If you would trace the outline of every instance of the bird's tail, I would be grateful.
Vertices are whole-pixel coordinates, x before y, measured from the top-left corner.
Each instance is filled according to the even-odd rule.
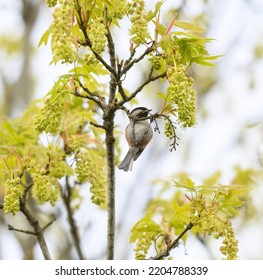
[[[128,171],[132,171],[132,169],[134,158],[133,154],[130,149],[129,149],[128,153],[126,155],[123,160],[118,167],[120,169],[122,169],[127,172]]]

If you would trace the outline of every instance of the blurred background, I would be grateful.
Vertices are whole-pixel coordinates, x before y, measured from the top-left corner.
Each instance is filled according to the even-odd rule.
[[[158,192],[151,182],[157,178],[169,179],[173,173],[186,172],[197,183],[219,170],[222,174],[221,184],[230,184],[237,168],[251,169],[262,174],[263,157],[263,0],[167,0],[161,11],[161,22],[167,26],[176,13],[178,19],[197,23],[206,30],[206,36],[215,39],[207,47],[211,55],[223,55],[216,63],[215,67],[193,67],[192,74],[195,80],[195,87],[197,92],[198,122],[195,128],[184,130],[178,128],[179,146],[175,152],[168,152],[169,143],[162,134],[155,133],[154,138],[140,159],[135,165],[132,173],[125,173],[116,168],[116,217],[117,221],[116,252],[116,259],[133,259],[133,245],[129,245],[129,231],[142,215],[148,201]],[[51,12],[42,0],[0,0],[0,118],[19,116],[31,101],[43,97],[49,90],[58,76],[65,73],[69,69],[64,65],[48,65],[52,58],[49,46],[37,48],[39,40],[51,23],[52,19]],[[258,176],[254,181],[251,204],[254,212],[248,216],[241,216],[233,220],[234,227],[239,243],[239,259],[263,259],[263,179]],[[106,244],[106,213],[90,203],[88,188],[82,188],[81,193],[85,199],[80,209],[75,215],[80,234],[82,246],[87,259],[100,259],[104,257]],[[8,231],[7,227],[9,223],[20,228],[26,227],[26,222],[20,214],[7,216],[0,211],[0,259],[42,259],[42,255],[36,242],[35,237]],[[77,258],[71,243],[71,239],[63,208],[58,205],[55,209],[48,205],[41,206],[43,216],[47,213],[54,213],[60,217],[46,232],[47,242],[53,258],[60,259],[72,259]],[[195,238],[190,236],[185,246],[181,245],[172,252],[173,259],[220,259],[220,242],[211,239],[205,244]],[[155,93],[163,89],[166,85],[155,83],[148,86],[138,100],[141,106],[151,107],[155,111],[161,107],[160,101],[156,101]],[[126,78],[126,87],[132,89],[146,74],[146,67],[141,63],[139,71]],[[125,57],[125,48],[128,44],[128,39],[113,31],[119,57]],[[123,113],[119,113],[116,119],[120,132],[124,129],[128,121]],[[122,156],[126,153],[127,146],[121,134]],[[151,0],[147,1],[149,8],[153,7],[156,1]]]

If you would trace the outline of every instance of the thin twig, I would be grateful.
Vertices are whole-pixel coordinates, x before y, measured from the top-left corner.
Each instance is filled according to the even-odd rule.
[[[29,230],[18,229],[9,224],[8,225],[8,230],[13,231],[20,232],[26,234],[37,235],[36,232],[28,231]],[[53,217],[51,221],[44,227],[43,228],[42,230],[44,231],[45,230],[56,220],[56,217]]]
[[[67,217],[70,228],[71,235],[73,240],[74,246],[77,252],[78,256],[80,260],[84,260],[85,259],[82,251],[80,243],[80,239],[77,226],[74,218],[74,214],[73,212],[70,204],[72,191],[69,183],[68,176],[66,176],[66,189],[64,193],[61,186],[60,185],[61,189],[62,197],[64,204],[66,208],[67,213]]]
[[[18,229],[9,224],[8,225],[8,230],[13,231],[20,232],[26,234],[36,235],[36,233],[31,231],[26,230]]]
[[[106,69],[116,77],[117,75],[116,71],[95,51],[92,47],[92,43],[87,33],[87,29],[82,19],[81,12],[81,8],[77,0],[76,3],[76,10],[78,15],[77,20],[78,18],[78,24],[84,36],[85,40],[85,42],[78,42],[89,47],[97,59],[103,64]]]
[[[133,47],[132,43],[131,41],[130,52],[130,56],[124,63],[124,67],[125,67],[130,64],[132,60],[136,53],[136,48]]]
[[[106,129],[105,126],[98,124],[92,121],[90,121],[89,124],[95,127],[100,128],[105,130]]]
[[[126,108],[126,107],[122,105],[123,106],[121,106],[118,108],[122,110],[128,115],[126,116],[130,117],[130,110]]]
[[[122,69],[121,75],[123,75],[127,73],[129,69],[131,69],[134,65],[135,64],[139,62],[144,59],[145,56],[150,53],[154,50],[154,46],[155,42],[152,42],[151,46],[146,49],[143,54],[141,54],[138,58],[132,59],[135,53],[135,51],[133,52],[131,52],[131,56],[130,57],[124,64],[123,71]]]
[[[102,103],[103,97],[98,94],[97,92],[93,92],[83,85],[81,81],[77,78],[76,80],[79,84],[80,86],[89,96],[98,98]]]
[[[43,228],[41,228],[41,227],[38,220],[31,214],[30,210],[26,207],[25,200],[21,199],[20,202],[20,210],[25,216],[30,224],[33,228],[43,255],[46,260],[50,260],[51,258],[48,247],[47,246],[43,233]]]
[[[178,146],[177,139],[179,139],[179,138],[176,134],[176,127],[174,123],[167,115],[163,114],[157,114],[156,113],[157,117],[162,117],[166,119],[169,123],[169,128],[173,129],[172,130],[172,134],[170,138],[172,141],[172,143],[170,145],[170,149],[169,149],[171,153],[174,149],[175,151],[177,146]]]
[[[121,95],[123,100],[126,100],[127,98],[127,96],[124,90],[122,85],[122,81],[120,80],[118,83],[118,90]]]
[[[48,227],[52,225],[55,220],[56,222],[56,218],[54,215],[53,217],[50,222],[49,222],[43,227],[43,231],[45,231]]]
[[[115,72],[111,72],[110,77],[110,89],[109,100],[108,104],[113,104],[111,103],[115,100],[116,94],[116,90],[117,80],[119,80],[121,78],[117,75],[116,70],[116,62],[115,47],[111,34],[109,27],[107,27],[107,34],[106,34],[108,45],[108,52],[110,57],[110,61],[111,67],[114,71]]]
[[[164,114],[160,113],[157,113],[150,115],[146,117],[140,117],[135,119],[138,121],[140,121],[148,119],[152,122],[154,121],[156,126],[155,125],[154,131],[160,132],[156,119],[160,118],[161,117],[166,119],[169,123],[169,125],[172,129],[172,134],[170,137],[170,138],[172,141],[172,143],[170,145],[170,149],[168,149],[172,152],[174,150],[176,150],[177,145],[178,147],[177,139],[179,139],[179,138],[176,133],[176,127],[174,123],[170,118],[170,117]]]
[[[171,250],[178,246],[179,244],[180,239],[190,230],[191,230],[194,225],[190,222],[178,237],[172,241],[170,245],[165,249],[160,252],[155,256],[150,258],[150,260],[160,260],[164,258],[164,257],[168,257],[170,254]]]
[[[94,102],[100,107],[102,107],[103,106],[100,100],[98,100],[95,96],[85,95],[84,95],[80,93],[76,90],[77,91],[70,91],[70,94],[74,95],[74,96],[86,99],[88,99]]]
[[[162,73],[155,76],[151,76],[151,75],[130,95],[125,99],[127,100],[123,100],[118,103],[118,105],[122,105],[136,97],[137,94],[142,91],[145,86],[152,82],[161,78],[164,78],[166,75],[166,71]]]

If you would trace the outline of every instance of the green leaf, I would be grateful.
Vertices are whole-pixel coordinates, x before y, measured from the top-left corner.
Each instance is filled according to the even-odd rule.
[[[174,21],[174,25],[185,30],[188,30],[193,31],[198,33],[203,32],[204,32],[204,29],[199,26],[196,24],[191,23],[182,21]]]
[[[156,93],[156,97],[164,100],[168,97],[165,96],[167,95],[161,92],[157,92],[159,93]]]
[[[105,2],[105,3],[109,8],[114,6],[112,5],[111,1],[107,0],[105,0],[101,2]]]
[[[109,71],[104,68],[105,67],[100,64],[96,65],[97,66],[91,65],[82,64],[80,67],[76,67],[70,70],[69,72],[72,72],[78,74],[85,74],[89,76],[90,76],[91,73],[93,73],[98,76],[101,75],[108,75],[109,73]]]
[[[51,33],[51,31],[49,27],[44,33],[41,38],[38,44],[38,48],[39,47],[43,44],[46,46],[48,42],[49,37]]]
[[[2,123],[1,128],[1,132],[2,130],[5,134],[6,140],[8,139],[8,140],[13,142],[14,140],[16,141],[18,137],[17,133],[13,126],[12,126],[10,122],[6,121]]]
[[[152,220],[150,214],[146,214],[146,216],[144,217],[135,224],[131,230],[130,243],[133,243],[137,241],[135,240],[142,238],[142,234],[145,233],[147,236],[147,233],[151,235],[157,235],[162,232],[161,226]]]
[[[165,32],[166,28],[163,24],[159,23],[158,26],[158,34],[162,36],[163,36],[164,32]],[[157,22],[154,20],[153,21],[153,22],[156,26]]]
[[[174,180],[173,181],[175,185],[175,187],[184,188],[192,192],[195,192],[196,191],[196,187],[195,184],[190,178],[186,177],[186,178],[179,182]]]
[[[245,202],[241,200],[236,196],[234,196],[231,192],[226,196],[225,196],[222,202],[222,206],[227,208],[231,206],[232,207],[241,207]]]
[[[207,61],[216,60],[222,56],[220,55],[216,55],[218,56],[206,56],[194,57],[192,60],[193,63],[195,63],[205,66],[214,66],[215,64]]]
[[[160,10],[162,5],[164,4],[165,0],[161,0],[163,1],[158,1],[155,5],[155,10],[153,11],[150,10],[147,14],[146,17],[147,21],[149,21],[153,19],[155,17],[156,17],[157,14]]]

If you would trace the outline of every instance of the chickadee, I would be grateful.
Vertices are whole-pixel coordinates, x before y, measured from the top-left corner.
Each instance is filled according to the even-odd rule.
[[[126,139],[129,145],[129,149],[128,152],[118,167],[119,169],[123,169],[125,171],[132,170],[133,163],[141,154],[145,148],[151,140],[153,135],[153,130],[152,132],[151,124],[146,120],[138,120],[141,118],[146,118],[151,110],[144,107],[137,107],[131,111],[130,122],[126,128],[125,133]]]

